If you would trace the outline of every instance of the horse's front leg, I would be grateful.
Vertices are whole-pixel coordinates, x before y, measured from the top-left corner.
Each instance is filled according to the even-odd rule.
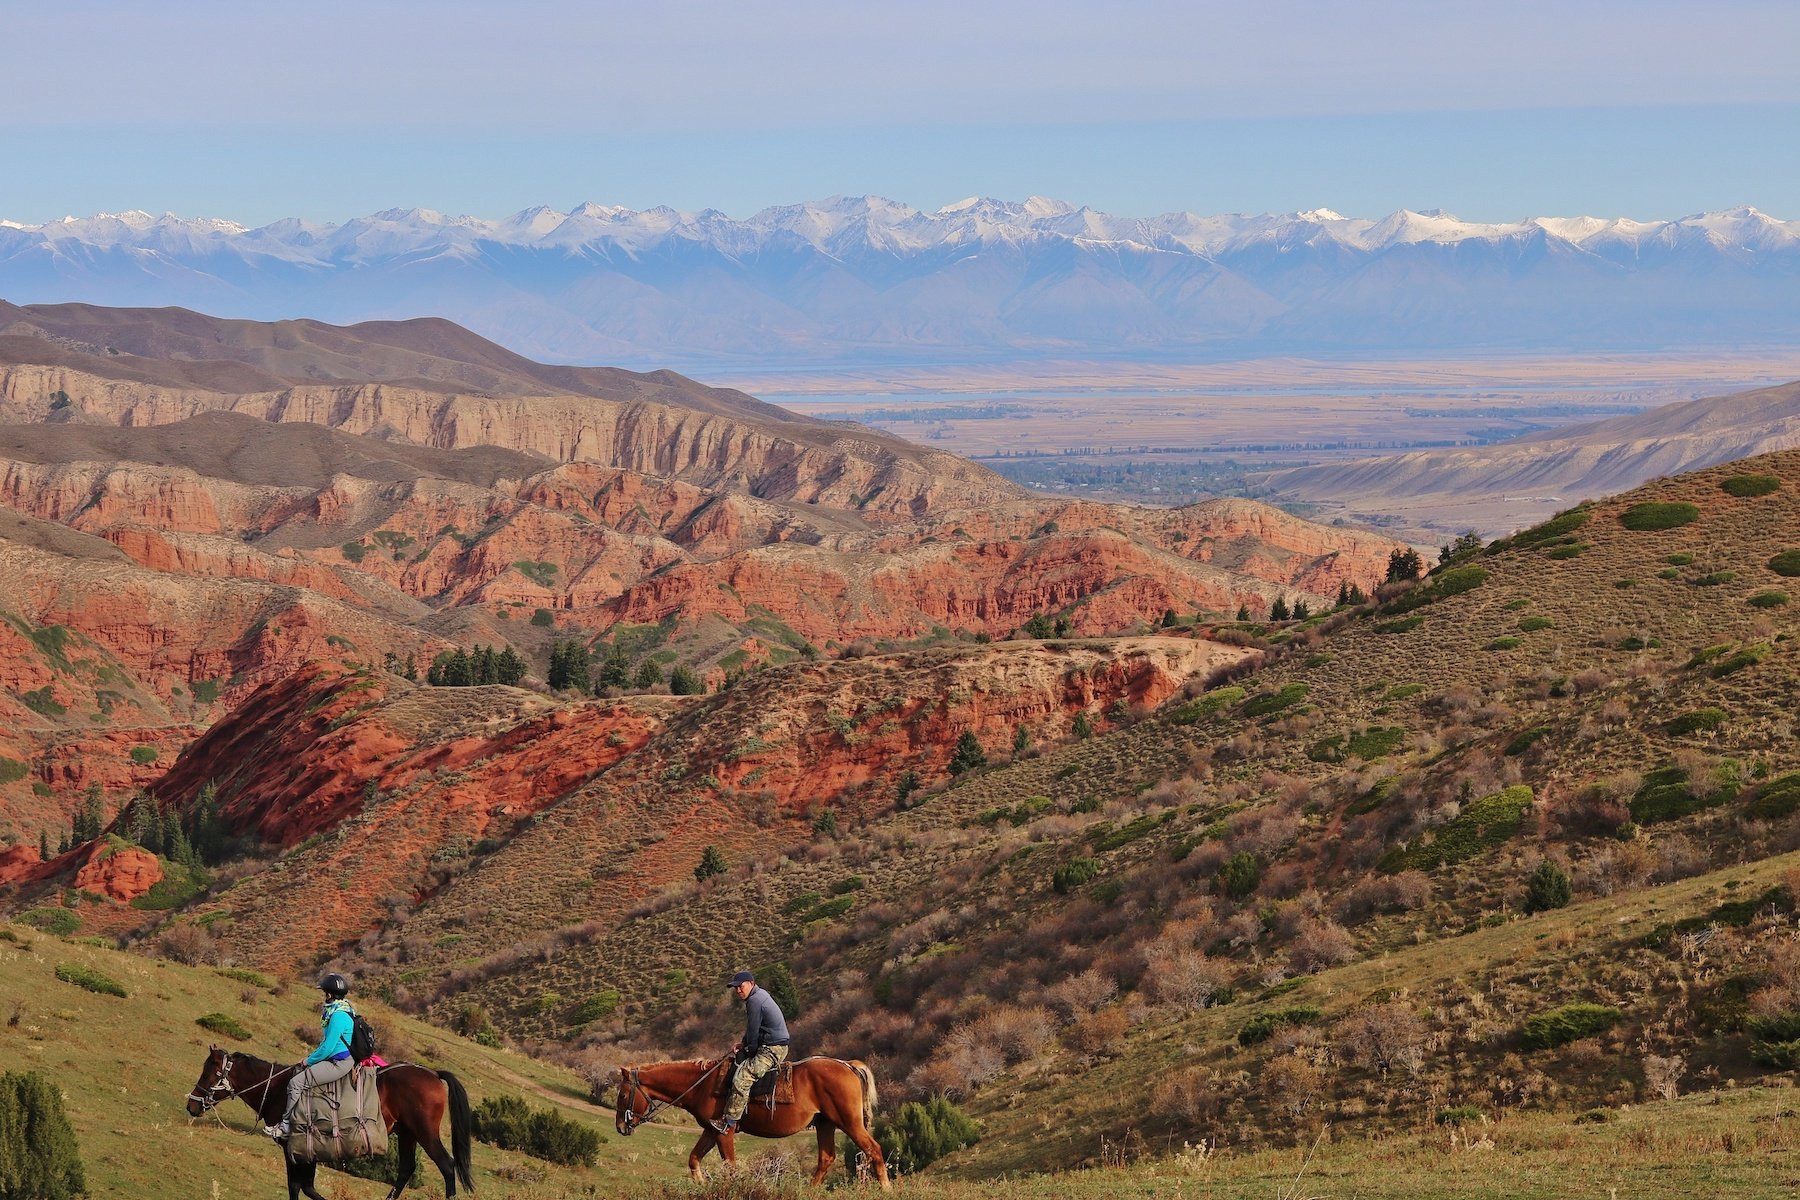
[[[700,1165],[703,1158],[717,1145],[721,1145],[721,1156],[728,1163],[732,1160],[726,1153],[722,1145],[720,1135],[709,1129],[703,1128],[701,1135],[690,1152],[688,1163],[691,1178],[695,1183],[703,1182],[704,1178]]]
[[[311,1200],[327,1200],[316,1188],[317,1162],[300,1162],[289,1157],[288,1162],[288,1174],[290,1194],[290,1200],[297,1200],[296,1189]]]

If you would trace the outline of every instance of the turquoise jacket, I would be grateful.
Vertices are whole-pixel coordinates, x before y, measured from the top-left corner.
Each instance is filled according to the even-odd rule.
[[[338,1000],[327,1003],[322,1010],[322,1036],[320,1044],[303,1062],[306,1067],[322,1061],[335,1060],[350,1057],[350,1046],[353,1030],[353,1010],[347,1001]]]

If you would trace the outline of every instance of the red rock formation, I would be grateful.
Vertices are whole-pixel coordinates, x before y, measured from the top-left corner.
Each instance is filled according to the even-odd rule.
[[[165,876],[156,856],[138,847],[113,847],[102,841],[89,844],[84,850],[85,860],[76,871],[73,884],[77,889],[126,903],[145,894]]]

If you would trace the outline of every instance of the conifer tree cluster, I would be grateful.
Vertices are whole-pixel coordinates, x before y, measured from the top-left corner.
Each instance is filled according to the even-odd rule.
[[[516,685],[522,681],[526,673],[526,663],[510,645],[500,648],[483,645],[471,652],[462,648],[439,653],[428,668],[427,681],[430,685],[451,687],[499,684]]]
[[[129,802],[121,814],[118,831],[129,840],[162,857],[192,868],[216,864],[227,857],[232,847],[229,831],[220,812],[220,804],[215,786],[208,782],[196,797],[185,825],[175,807],[162,808],[151,796],[140,793]]]
[[[552,690],[572,690],[585,693],[590,690],[590,661],[587,648],[578,640],[553,642],[550,657],[547,679],[548,684]]]

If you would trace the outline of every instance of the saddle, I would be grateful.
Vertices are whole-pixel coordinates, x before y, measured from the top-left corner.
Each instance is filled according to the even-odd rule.
[[[749,1096],[752,1102],[762,1102],[772,1111],[776,1105],[793,1103],[793,1088],[792,1073],[795,1063],[791,1061],[783,1061],[777,1068],[754,1081]],[[729,1096],[732,1071],[721,1072],[719,1096]],[[739,1060],[734,1060],[734,1069]]]
[[[299,1098],[287,1142],[287,1154],[295,1160],[333,1163],[358,1158],[384,1156],[388,1148],[388,1135],[382,1119],[376,1067],[358,1066],[337,1082],[305,1089]]]

